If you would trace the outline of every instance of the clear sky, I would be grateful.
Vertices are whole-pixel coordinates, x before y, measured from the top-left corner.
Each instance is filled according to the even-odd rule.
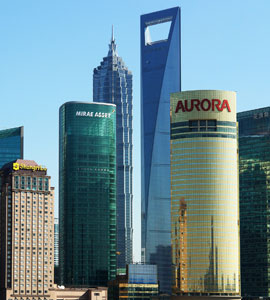
[[[117,51],[134,75],[134,111],[134,258],[136,262],[140,259],[140,35],[140,15],[146,13],[177,6],[181,6],[182,26],[182,90],[197,89],[216,89],[233,90],[237,92],[238,111],[253,109],[270,105],[269,91],[270,83],[270,0],[264,0],[143,0],[98,0],[1,0],[0,5],[0,129],[21,126],[25,126],[25,159],[32,159],[48,167],[48,172],[52,177],[52,184],[58,189],[58,109],[65,101],[92,101],[92,71],[107,54],[111,33],[111,27],[114,23]]]

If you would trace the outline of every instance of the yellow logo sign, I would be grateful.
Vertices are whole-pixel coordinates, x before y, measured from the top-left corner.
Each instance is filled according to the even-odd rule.
[[[19,164],[17,163],[13,163],[13,169],[15,170],[19,170]]]
[[[47,168],[40,166],[31,166],[23,164],[15,163],[13,163],[13,170],[17,170],[21,169],[25,170],[40,171],[47,171]]]

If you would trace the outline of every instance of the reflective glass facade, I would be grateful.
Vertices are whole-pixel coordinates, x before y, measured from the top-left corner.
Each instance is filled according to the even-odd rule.
[[[132,161],[132,74],[125,65],[122,59],[118,55],[116,51],[116,46],[114,38],[112,33],[112,37],[107,57],[104,57],[100,65],[94,69],[93,80],[93,101],[97,102],[110,103],[116,104],[116,141],[117,185],[117,264],[118,268],[125,268],[126,264],[132,263],[132,245],[133,233],[132,208],[133,204],[132,179],[133,170]]]
[[[194,295],[240,295],[240,279],[238,189],[238,172],[236,106],[236,96],[234,92],[220,91],[188,91],[171,94],[171,217],[173,294],[186,295],[190,293]]]
[[[116,272],[116,143],[116,107],[112,104],[69,102],[60,106],[59,159],[59,247],[60,271],[61,283],[67,286],[71,285],[82,286],[106,286],[108,281],[115,278]]]
[[[23,127],[16,127],[18,128],[13,128],[4,130],[0,130],[0,168],[5,164],[11,161],[18,159],[23,159]]]
[[[158,278],[160,282],[160,291],[170,293],[171,289],[171,280],[169,275],[171,268],[170,223],[170,92],[181,91],[180,62],[181,52],[180,41],[180,8],[176,7],[171,9],[155,12],[141,16],[141,148],[142,171],[141,178],[142,182],[141,186],[142,234],[142,261],[152,264],[157,264],[158,272]],[[170,23],[168,35],[165,39],[155,41],[151,41],[150,35],[153,27],[165,23]]]
[[[109,299],[115,300],[124,299],[134,300],[138,299],[149,300],[153,297],[157,297],[159,292],[159,288],[157,276],[157,265],[135,264],[129,264],[126,268],[126,275],[122,275],[118,276],[116,280],[110,283],[111,289],[110,287],[111,293]]]
[[[242,296],[261,296],[270,297],[270,192],[270,107],[265,108],[242,112],[237,114],[239,126],[239,156],[240,178],[240,231],[241,253],[241,284]]]

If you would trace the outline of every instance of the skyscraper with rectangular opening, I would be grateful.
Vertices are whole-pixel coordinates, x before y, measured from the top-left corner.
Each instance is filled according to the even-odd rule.
[[[181,75],[180,68],[181,62],[180,29],[180,7],[175,7],[170,9],[146,14],[141,16],[141,155],[142,167],[141,174],[142,190],[141,195],[142,225],[142,260],[147,263],[153,264],[157,264],[158,274],[158,278],[160,282],[160,291],[170,293],[171,289],[171,280],[169,275],[171,268],[171,257],[170,212],[170,93],[180,91],[181,89]],[[155,30],[156,27],[160,27],[160,30]]]

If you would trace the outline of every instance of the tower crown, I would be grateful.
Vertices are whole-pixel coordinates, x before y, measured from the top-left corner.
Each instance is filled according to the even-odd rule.
[[[109,49],[108,56],[117,56],[116,47],[116,45],[114,35],[114,29],[112,24],[112,30],[111,41],[109,45]]]

